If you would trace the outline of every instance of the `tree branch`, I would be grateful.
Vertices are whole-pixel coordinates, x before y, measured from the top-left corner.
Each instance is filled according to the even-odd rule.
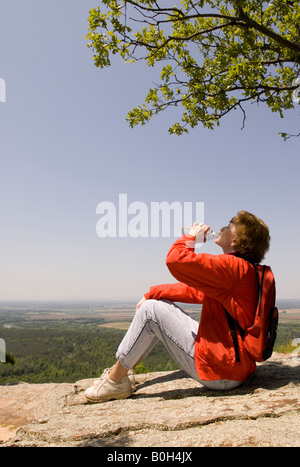
[[[239,15],[239,19],[243,20],[250,28],[254,28],[262,33],[266,36],[272,38],[272,39],[280,44],[285,47],[296,52],[300,53],[300,44],[290,41],[287,39],[278,34],[274,31],[258,23],[254,20],[247,16],[244,12],[241,6],[238,7]]]

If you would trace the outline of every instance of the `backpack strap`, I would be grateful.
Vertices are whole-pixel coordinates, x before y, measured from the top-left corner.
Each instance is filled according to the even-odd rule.
[[[230,331],[233,342],[235,353],[235,358],[236,362],[240,362],[240,357],[238,343],[237,335],[235,326],[239,326],[229,313],[228,313],[226,309],[224,308]],[[241,329],[240,327],[239,331]]]
[[[235,356],[236,362],[240,362],[240,357],[238,345],[238,342],[236,330],[237,327],[239,331],[242,338],[243,340],[245,332],[240,326],[227,311],[225,308],[224,308],[231,335],[233,342],[235,352]],[[258,285],[258,314],[260,315],[261,308],[262,290],[263,279],[264,277],[266,267],[264,265],[263,267],[261,280],[257,269],[254,264],[257,277]]]
[[[263,283],[266,266],[264,265],[262,269],[262,271],[261,280],[256,266],[255,268],[256,274],[257,275],[258,287],[258,315],[259,317],[261,313],[261,309],[262,291]]]

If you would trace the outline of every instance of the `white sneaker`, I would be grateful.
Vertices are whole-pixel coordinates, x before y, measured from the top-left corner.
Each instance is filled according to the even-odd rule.
[[[108,401],[114,399],[124,399],[130,397],[134,391],[132,387],[131,381],[127,375],[118,383],[112,381],[109,377],[108,371],[105,370],[101,377],[96,381],[92,387],[88,388],[85,392],[85,396],[89,402],[103,402]]]
[[[130,369],[127,374],[131,383],[132,387],[135,392],[136,389],[135,378],[134,374],[134,370]]]
[[[136,391],[136,387],[135,380],[134,371],[133,369],[129,369],[127,374],[130,380],[133,390]],[[99,379],[98,377],[93,383],[94,386],[96,384],[109,373],[113,367],[111,367],[105,369]]]
[[[134,371],[133,369],[129,369],[127,374],[131,383],[133,390],[136,391],[136,387],[135,380]],[[97,384],[111,371],[113,367],[111,367],[104,369],[104,370],[100,377],[94,380],[93,382],[93,386]]]

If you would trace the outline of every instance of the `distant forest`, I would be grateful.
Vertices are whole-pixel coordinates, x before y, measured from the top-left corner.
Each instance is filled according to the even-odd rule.
[[[79,327],[65,323],[53,324],[44,323],[42,327],[36,328],[1,328],[1,337],[5,340],[7,353],[14,355],[15,364],[0,363],[0,384],[20,381],[33,383],[56,382],[74,382],[79,379],[99,377],[103,370],[115,364],[115,353],[126,331],[107,328],[98,328],[90,326]],[[164,348],[162,344],[158,343],[151,353],[136,370],[141,372],[174,370],[178,368]]]
[[[22,323],[22,327],[15,326],[10,328],[2,327],[0,321],[0,337],[5,340],[7,352],[13,355],[15,364],[0,363],[0,385],[20,381],[33,383],[60,382],[74,382],[80,379],[98,377],[104,369],[113,365],[115,361],[115,352],[126,331],[110,328],[98,328],[99,320],[70,320]],[[170,371],[178,368],[161,343],[158,343],[149,356],[145,358],[141,365],[137,368],[137,372]],[[293,351],[290,345],[293,338],[300,337],[300,320],[280,324],[275,351]]]

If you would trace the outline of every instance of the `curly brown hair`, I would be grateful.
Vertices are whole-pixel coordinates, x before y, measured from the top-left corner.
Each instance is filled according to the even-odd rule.
[[[263,221],[255,215],[245,211],[240,211],[237,215],[231,219],[230,223],[234,224],[236,229],[237,235],[235,250],[237,254],[254,263],[260,263],[264,257],[269,248],[270,242],[270,238],[269,229]]]

